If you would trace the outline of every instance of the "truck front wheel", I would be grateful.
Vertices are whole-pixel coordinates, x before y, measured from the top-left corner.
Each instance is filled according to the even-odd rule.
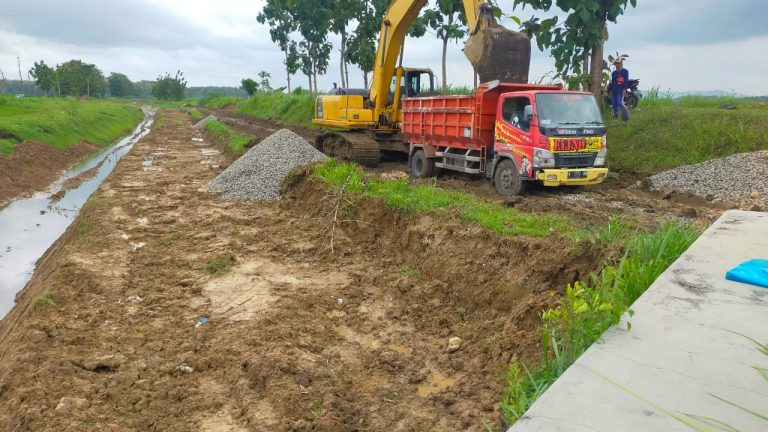
[[[434,161],[431,159],[427,158],[423,150],[419,149],[412,154],[409,165],[410,173],[413,178],[424,178],[434,176],[436,167]]]
[[[514,162],[509,159],[503,159],[496,168],[494,178],[495,189],[500,194],[506,196],[522,195],[525,191],[525,185]]]

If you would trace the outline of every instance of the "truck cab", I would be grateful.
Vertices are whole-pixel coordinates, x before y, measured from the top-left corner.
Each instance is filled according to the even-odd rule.
[[[505,195],[517,193],[520,181],[541,181],[546,186],[575,185],[591,185],[601,183],[608,174],[605,168],[606,150],[605,126],[599,108],[592,94],[587,92],[559,91],[550,91],[506,92],[499,97],[493,144],[493,163],[487,173],[494,181],[497,190]],[[519,181],[509,170],[509,163],[500,166],[505,159],[513,160]]]
[[[410,145],[409,165],[412,177],[423,177],[435,174],[439,168],[473,174],[483,174],[490,179],[499,193],[505,195],[522,194],[529,183],[537,181],[551,187],[566,185],[594,185],[604,181],[609,171],[605,168],[606,148],[605,128],[599,108],[592,94],[585,92],[563,91],[562,86],[519,84],[493,82],[482,84],[474,96],[441,96],[422,98],[404,98],[402,131]]]

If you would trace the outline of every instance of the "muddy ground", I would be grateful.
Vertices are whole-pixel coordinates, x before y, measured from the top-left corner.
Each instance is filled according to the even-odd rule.
[[[62,171],[72,166],[84,158],[98,150],[97,146],[84,142],[75,145],[65,150],[34,142],[22,142],[14,151],[12,155],[0,155],[0,209],[10,200],[44,189],[60,176]]]
[[[164,111],[165,124],[136,145],[99,189],[67,232],[39,261],[37,271],[0,327],[0,426],[1,430],[316,431],[477,431],[501,429],[499,398],[507,365],[514,360],[534,360],[539,352],[538,313],[551,305],[567,283],[585,277],[622,253],[564,239],[501,238],[452,217],[402,215],[374,201],[356,202],[335,225],[332,215],[339,197],[310,178],[299,178],[287,187],[285,200],[252,204],[225,200],[206,191],[205,185],[233,158],[210,151],[214,144],[205,140],[181,111]],[[617,212],[644,227],[681,215],[686,205],[670,200],[668,209],[608,188],[584,193],[543,191],[505,204],[528,210],[563,212],[596,223]],[[483,182],[445,176],[439,185],[492,196]],[[395,163],[379,170],[399,170]]]
[[[224,200],[205,191],[205,184],[220,171],[227,158],[202,151],[212,144],[193,140],[199,134],[181,112],[169,111],[164,125],[139,142],[98,190],[74,224],[40,261],[35,276],[17,298],[17,306],[0,324],[0,421],[4,430],[145,430],[368,431],[479,430],[500,425],[499,397],[509,361],[535,358],[538,352],[537,313],[554,302],[553,292],[597,269],[605,253],[587,245],[578,249],[565,239],[500,238],[449,218],[402,216],[375,202],[359,203],[331,235],[331,210],[337,197],[309,178],[295,183],[281,202],[245,203]],[[542,262],[548,262],[552,272],[540,272]],[[456,337],[462,341],[449,349],[449,339]]]

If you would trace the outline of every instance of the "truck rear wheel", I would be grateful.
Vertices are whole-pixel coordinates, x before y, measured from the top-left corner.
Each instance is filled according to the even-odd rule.
[[[433,159],[427,158],[423,150],[419,149],[414,152],[411,157],[409,163],[410,174],[414,178],[425,178],[434,176],[436,168]]]
[[[510,159],[503,159],[496,168],[494,178],[495,189],[500,194],[506,196],[522,195],[525,191],[525,185],[514,162]]]

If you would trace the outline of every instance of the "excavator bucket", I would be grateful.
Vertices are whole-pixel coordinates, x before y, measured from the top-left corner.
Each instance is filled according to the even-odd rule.
[[[471,35],[465,44],[464,51],[465,55],[473,66],[478,74],[480,82],[487,82],[495,80],[511,83],[528,83],[531,52],[531,41],[527,35],[510,30],[498,25],[492,14],[486,13],[480,20],[475,33]]]

